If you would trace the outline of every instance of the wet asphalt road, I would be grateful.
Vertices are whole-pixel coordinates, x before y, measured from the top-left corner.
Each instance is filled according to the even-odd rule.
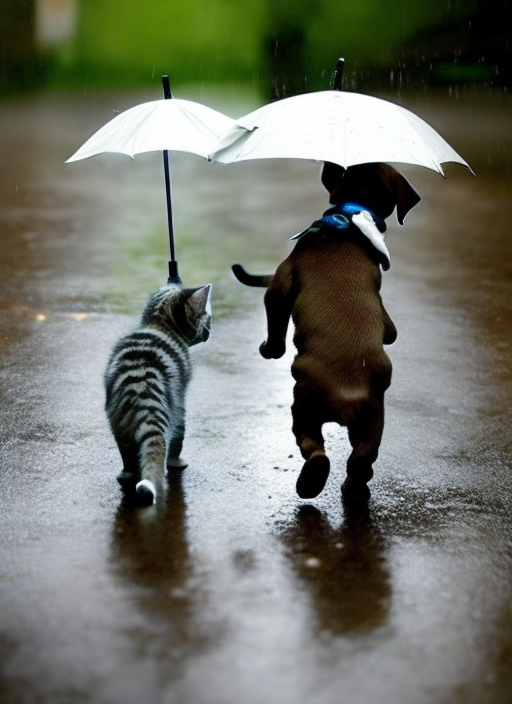
[[[242,288],[228,273],[235,260],[256,271],[269,271],[289,250],[287,237],[310,223],[326,206],[316,165],[297,162],[218,167],[185,155],[172,159],[178,258],[186,284],[214,283],[214,326],[211,341],[196,350],[185,453],[190,468],[171,479],[168,495],[153,509],[137,509],[124,502],[114,477],[121,464],[103,414],[102,372],[112,343],[135,323],[145,298],[166,279],[165,218],[161,164],[157,154],[132,161],[111,155],[64,167],[63,161],[116,110],[155,96],[86,95],[71,98],[34,96],[3,103],[0,110],[0,316],[0,701],[4,704],[133,704],[300,704],[512,704],[512,360],[509,352],[512,336],[512,169],[511,100],[496,95],[454,99],[406,99],[407,106],[432,122],[472,164],[479,177],[448,165],[446,181],[427,169],[402,169],[424,197],[403,228],[390,221],[387,240],[393,264],[384,281],[384,300],[399,329],[399,340],[390,349],[395,374],[387,398],[387,422],[368,510],[356,515],[342,509],[339,492],[349,445],[344,432],[332,426],[327,433],[333,469],[324,493],[313,502],[301,502],[293,492],[301,461],[290,430],[292,348],[283,360],[268,362],[257,355],[265,331],[260,291]],[[238,108],[231,97],[219,95],[209,103],[235,116],[252,107],[250,95]],[[201,92],[190,97],[209,102]]]

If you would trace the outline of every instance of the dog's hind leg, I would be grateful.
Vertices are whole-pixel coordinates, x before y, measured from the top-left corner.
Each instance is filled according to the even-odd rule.
[[[322,420],[313,403],[303,403],[296,391],[294,403],[292,407],[293,424],[292,428],[298,446],[305,461],[296,484],[296,491],[300,498],[307,499],[317,497],[324,488],[330,471],[330,462],[325,453],[322,431]]]
[[[373,476],[373,464],[377,458],[384,427],[384,399],[377,401],[373,400],[371,405],[366,406],[358,415],[357,419],[348,426],[349,439],[353,449],[347,461],[347,477],[342,486],[342,495],[344,500],[348,502],[366,502],[370,497],[370,491],[367,484]]]

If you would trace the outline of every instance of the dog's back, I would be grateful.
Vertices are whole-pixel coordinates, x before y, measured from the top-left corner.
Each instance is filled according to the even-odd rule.
[[[391,363],[383,348],[384,340],[397,337],[394,327],[383,307],[380,295],[381,275],[377,259],[360,234],[350,229],[346,235],[334,234],[298,242],[290,256],[278,269],[268,290],[291,286],[293,300],[291,313],[295,328],[294,343],[297,349],[297,355],[292,366],[292,373],[297,382],[311,394],[322,394],[324,419],[347,425],[353,415],[353,404],[360,405],[388,387],[391,379]]]

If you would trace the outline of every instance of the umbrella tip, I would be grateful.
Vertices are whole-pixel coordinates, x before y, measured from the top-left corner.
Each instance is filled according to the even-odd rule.
[[[337,61],[332,81],[332,90],[342,91],[342,85],[344,66],[345,62],[344,58],[339,57]]]
[[[163,87],[164,97],[166,99],[171,99],[172,97],[170,86],[169,76],[165,74],[161,78]]]

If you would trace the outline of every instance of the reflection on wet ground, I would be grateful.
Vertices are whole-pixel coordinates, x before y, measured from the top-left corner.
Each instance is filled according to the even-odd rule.
[[[385,625],[391,595],[390,576],[386,566],[386,546],[382,534],[366,508],[345,515],[342,525],[334,527],[330,525],[327,515],[314,506],[306,504],[298,507],[292,523],[282,536],[290,561],[300,578],[307,586],[311,594],[311,602],[317,611],[318,630],[337,635],[367,633]]]
[[[351,514],[342,507],[339,494],[349,443],[334,425],[325,433],[334,468],[324,493],[312,503],[299,502],[293,491],[301,462],[291,434],[289,366],[294,350],[275,363],[261,359],[257,352],[264,330],[261,292],[241,287],[229,274],[230,264],[239,260],[255,271],[269,271],[289,250],[288,238],[321,213],[326,202],[316,165],[299,163],[247,164],[225,169],[182,154],[171,159],[178,251],[182,278],[192,285],[214,281],[214,327],[210,343],[194,350],[196,368],[190,394],[186,455],[190,468],[170,480],[168,493],[153,509],[141,510],[122,497],[114,479],[120,462],[103,415],[102,372],[112,342],[133,325],[149,292],[164,282],[167,256],[161,161],[155,154],[132,161],[110,156],[66,167],[63,162],[111,113],[148,97],[104,94],[93,96],[32,96],[3,104],[0,116],[0,229],[3,247],[0,262],[0,484],[2,565],[0,599],[0,699],[10,704],[58,702],[225,704],[293,703],[504,704],[512,703],[512,527],[511,428],[512,363],[509,355],[512,320],[511,215],[512,134],[509,129],[512,105],[508,96],[404,97],[403,102],[437,127],[472,164],[477,177],[448,165],[446,181],[424,169],[403,168],[424,199],[402,227],[391,225],[387,237],[393,265],[384,280],[384,298],[400,332],[391,350],[395,376],[387,398],[386,429],[367,511]],[[239,110],[218,93],[209,103],[231,115],[246,112],[257,99],[250,95]]]
[[[194,613],[201,591],[200,581],[194,574],[194,566],[191,560],[187,536],[185,499],[181,474],[170,478],[168,494],[163,504],[159,503],[148,510],[141,510],[127,497],[119,504],[113,526],[111,565],[120,581],[128,585],[133,595],[133,607],[142,612],[158,636],[151,641],[145,636],[143,648],[153,653],[152,657],[166,662],[167,678],[173,678],[179,670],[182,662],[196,654],[208,643],[207,635],[202,633],[200,614]],[[179,641],[179,648],[168,647]]]

